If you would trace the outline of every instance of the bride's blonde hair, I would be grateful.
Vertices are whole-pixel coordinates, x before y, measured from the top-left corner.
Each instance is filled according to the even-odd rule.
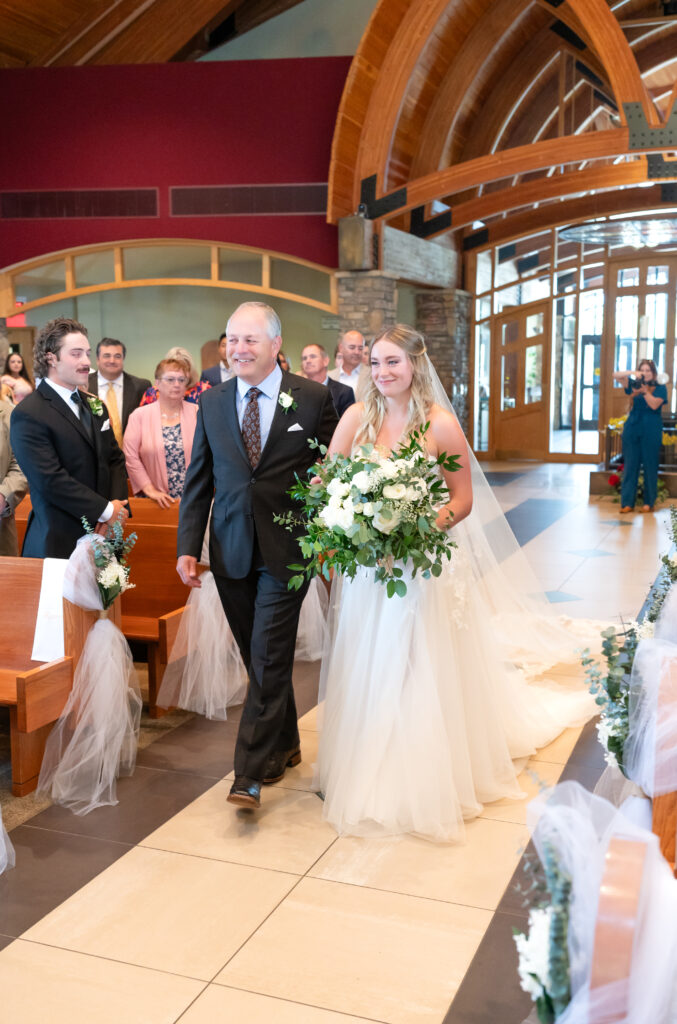
[[[433,403],[433,389],[429,368],[424,337],[412,327],[404,324],[397,324],[382,330],[371,342],[370,353],[379,341],[387,341],[395,345],[405,353],[413,371],[407,421],[403,436],[422,426],[428,421],[430,409]],[[360,398],[365,406],[361,425],[355,438],[356,444],[374,443],[383,425],[387,408],[385,398],[378,389],[370,373],[360,388]]]

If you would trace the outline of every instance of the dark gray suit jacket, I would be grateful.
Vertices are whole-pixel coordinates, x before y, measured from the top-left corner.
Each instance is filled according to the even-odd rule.
[[[68,558],[84,531],[81,521],[83,515],[93,527],[111,499],[125,499],[128,495],[124,456],[117,444],[111,427],[101,431],[108,418],[105,406],[101,416],[92,415],[93,435],[91,439],[82,424],[54,389],[44,381],[14,409],[10,423],[10,441],[18,463],[29,482],[32,506],[22,551],[23,556]]]
[[[121,424],[123,433],[126,428],[129,417],[132,411],[139,407],[142,397],[146,390],[152,386],[149,380],[123,372],[123,406],[121,414]],[[98,371],[89,374],[88,387],[90,393],[98,395]]]
[[[327,386],[331,394],[339,419],[348,407],[355,403],[355,393],[353,388],[329,377],[327,379]]]
[[[256,539],[266,568],[276,578],[286,582],[293,573],[288,569],[289,563],[298,563],[301,557],[298,540],[302,527],[293,534],[274,522],[273,514],[298,509],[286,492],[317,461],[318,453],[309,447],[309,438],[328,445],[337,423],[336,413],[328,388],[293,374],[283,372],[280,392],[290,392],[298,408],[285,411],[277,404],[266,444],[257,467],[252,471],[243,442],[236,409],[237,377],[205,392],[201,396],[191,458],[180,505],[177,554],[199,558],[212,498],[214,502],[210,525],[210,563],[213,574],[240,580],[249,573]]]

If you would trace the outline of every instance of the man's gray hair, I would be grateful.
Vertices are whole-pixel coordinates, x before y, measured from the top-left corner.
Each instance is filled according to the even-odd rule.
[[[323,356],[330,357],[325,347],[321,344],[317,342],[309,342],[304,346],[304,350],[309,347],[315,347],[320,351]]]
[[[254,309],[263,312],[265,317],[267,330],[271,340],[280,335],[282,331],[280,317],[271,306],[263,302],[257,301],[246,301],[238,306],[229,319],[226,326],[226,334],[229,334],[229,326],[233,316],[241,310],[248,309]]]

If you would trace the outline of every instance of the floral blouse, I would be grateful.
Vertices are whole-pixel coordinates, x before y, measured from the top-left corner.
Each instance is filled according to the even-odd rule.
[[[180,423],[175,425],[162,427],[168,483],[168,490],[170,497],[177,499],[181,497],[184,485],[186,472],[185,456]]]

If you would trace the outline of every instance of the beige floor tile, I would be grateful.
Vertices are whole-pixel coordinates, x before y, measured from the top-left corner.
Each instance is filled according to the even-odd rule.
[[[218,976],[216,982],[394,1024],[440,1024],[491,919],[488,911],[308,878],[303,880]]]
[[[481,818],[524,825],[527,820],[527,808],[530,801],[537,796],[542,789],[554,786],[557,782],[563,770],[563,764],[558,764],[532,759],[525,770],[519,775],[519,782],[526,795],[525,800],[501,800],[484,806]]]
[[[298,879],[291,875],[137,847],[125,855],[26,932],[24,937],[59,947],[209,981],[286,895]]]
[[[365,1019],[311,1006],[217,985],[210,985],[180,1020],[180,1024],[357,1024]]]
[[[204,987],[202,982],[26,941],[17,940],[0,952],[0,988],[2,992],[2,1008],[0,1019],[7,1024],[120,1024],[173,1024]]]
[[[466,824],[465,844],[437,844],[409,836],[378,839],[340,838],[309,873],[313,877],[492,910],[496,908],[513,873],[520,855],[528,840],[528,833],[525,827],[504,821],[489,821],[480,818]]]
[[[303,760],[298,766],[286,770],[283,780],[277,785],[281,788],[301,790],[310,792],[314,792],[313,785],[314,767],[316,763],[319,740],[319,735],[317,731],[299,729],[300,735],[302,755]]]
[[[300,718],[298,721],[299,730],[304,731],[317,731],[318,726],[317,721],[317,716],[318,710],[316,706]]]
[[[305,873],[336,839],[336,833],[322,818],[322,803],[315,794],[274,786],[262,787],[262,809],[254,813],[237,809],[226,802],[230,781],[219,782],[146,838],[141,845],[149,847],[256,867],[288,872],[299,875]]]
[[[570,728],[563,731],[553,742],[537,751],[531,760],[535,762],[546,762],[559,765],[565,765],[581,733],[581,728]]]

